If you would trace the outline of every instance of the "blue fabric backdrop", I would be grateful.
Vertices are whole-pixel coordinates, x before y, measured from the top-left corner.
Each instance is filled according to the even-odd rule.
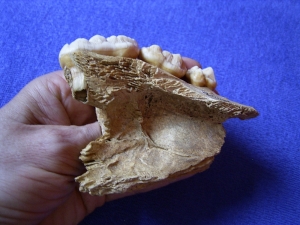
[[[31,80],[43,74],[59,69],[58,54],[62,46],[80,37],[89,38],[97,33],[106,36],[122,34],[135,38],[141,47],[156,44],[169,51],[193,58],[201,62],[204,67],[210,66],[214,68],[220,94],[232,100],[253,106],[260,112],[260,116],[255,119],[244,121],[233,119],[224,124],[227,131],[226,142],[209,170],[188,179],[154,191],[110,202],[95,211],[83,221],[80,225],[95,224],[109,225],[116,224],[140,225],[199,224],[300,224],[300,166],[299,162],[300,150],[299,106],[300,88],[300,1],[236,1],[178,1],[126,1],[122,0],[106,1],[69,1],[65,0],[53,1],[8,1],[0,0],[0,107],[12,98]]]

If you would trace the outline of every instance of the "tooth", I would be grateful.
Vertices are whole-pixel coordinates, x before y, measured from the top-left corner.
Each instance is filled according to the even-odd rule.
[[[94,43],[101,43],[106,41],[106,38],[102,36],[98,35],[96,35],[89,39],[89,42]]]
[[[83,38],[79,38],[74,41],[70,44],[64,45],[59,54],[59,59],[61,67],[64,68],[65,66],[69,65],[70,61],[66,56],[75,52],[79,50],[84,50],[93,52],[104,55],[115,56],[120,56],[124,57],[137,58],[139,53],[139,48],[137,42],[133,39],[122,35],[105,38],[99,35],[95,35],[89,40]]]
[[[202,71],[205,77],[207,86],[209,88],[212,90],[214,90],[215,89],[217,85],[213,69],[210,67],[208,67],[202,70]]]
[[[184,63],[183,62],[181,57],[180,54],[171,54],[170,52],[166,51],[162,51],[161,47],[157,45],[153,45],[147,48],[143,47],[140,51],[140,53],[139,58],[146,62],[147,62],[160,68],[180,78],[184,76],[187,70]]]
[[[117,38],[119,42],[131,42],[132,40],[132,39],[127,37],[127,36],[122,35],[118,35]]]
[[[202,87],[204,87],[206,84],[205,78],[203,74],[202,69],[197,66],[195,66],[187,70],[186,77],[188,82],[195,86]]]
[[[111,36],[106,39],[108,41],[106,42],[115,43],[118,41],[116,36],[112,35],[114,36]]]
[[[186,77],[188,82],[196,86],[201,87],[207,87],[212,90],[214,90],[215,89],[217,85],[213,69],[210,67],[208,67],[202,70],[202,69],[197,66],[194,66],[186,72]]]
[[[180,78],[182,78],[185,74],[187,70],[184,63],[183,64],[182,58],[180,54],[171,54],[171,53],[167,51],[163,51],[163,55],[165,56],[165,59],[162,65],[162,69]]]
[[[78,69],[76,67],[72,67],[70,70],[70,71],[72,75],[72,88],[75,92],[79,91],[86,90],[87,85],[86,83],[84,74]]]
[[[157,45],[153,45],[147,48],[145,47],[141,48],[139,56],[139,58],[146,62],[147,62],[158,67],[162,67],[161,66],[164,60],[164,57],[162,53],[162,49]]]

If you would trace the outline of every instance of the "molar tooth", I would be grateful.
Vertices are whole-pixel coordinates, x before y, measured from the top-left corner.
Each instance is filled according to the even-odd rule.
[[[170,52],[166,51],[162,51],[161,47],[157,45],[153,45],[151,46],[145,49],[145,47],[141,49],[139,57],[141,59],[144,61],[156,66],[180,78],[184,76],[187,70],[184,63],[183,62],[180,54],[171,54]]]
[[[156,66],[160,67],[164,60],[164,57],[162,53],[162,49],[157,45],[153,45],[147,48],[145,47],[141,48],[139,56],[139,58],[143,60],[144,61]]]
[[[213,69],[210,67],[208,67],[204,69],[199,68],[198,66],[195,66],[193,67],[187,71],[186,76],[188,82],[196,86],[201,87],[207,87],[212,90],[214,90],[215,89],[217,85]]]
[[[180,65],[183,63],[182,60],[182,58],[180,54],[174,54],[173,53],[172,64],[176,65],[175,64],[179,66]]]
[[[165,51],[162,51],[163,56],[164,54],[165,60],[170,61],[172,59],[172,55],[169,51],[163,50]]]
[[[208,67],[202,70],[202,71],[205,77],[207,85],[207,87],[211,89],[212,90],[214,90],[215,89],[217,85],[213,69],[210,67]]]
[[[205,78],[203,74],[202,69],[197,66],[194,66],[187,71],[186,76],[188,82],[195,86],[202,87],[204,87],[206,84]]]

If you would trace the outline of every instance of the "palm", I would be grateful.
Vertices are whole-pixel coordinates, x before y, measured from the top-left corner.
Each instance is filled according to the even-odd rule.
[[[25,208],[14,206],[14,209],[21,212],[29,223],[38,222],[47,215],[48,222],[52,224],[59,224],[54,220],[59,219],[60,223],[64,224],[69,223],[73,220],[78,222],[82,219],[97,206],[104,203],[104,198],[93,198],[85,194],[79,193],[73,178],[79,175],[84,171],[84,167],[78,158],[80,150],[90,141],[87,137],[78,137],[80,127],[74,127],[74,133],[69,125],[83,125],[94,122],[96,118],[93,108],[76,101],[72,98],[70,90],[62,76],[62,72],[57,72],[43,77],[39,83],[33,82],[23,90],[24,94],[17,96],[15,100],[18,104],[10,104],[2,110],[6,111],[10,113],[9,117],[13,122],[5,121],[3,125],[7,125],[12,129],[8,129],[6,136],[11,136],[10,132],[13,131],[19,140],[23,140],[25,142],[17,144],[18,153],[14,152],[10,152],[6,157],[12,161],[8,169],[13,173],[7,179],[14,179],[15,182],[22,183],[22,186],[18,186],[7,187],[6,192],[18,201],[26,202]],[[20,159],[27,158],[28,163],[19,164]],[[78,212],[75,216],[67,212]],[[65,223],[60,216],[63,212]],[[11,113],[18,111],[22,112],[19,114]],[[6,142],[8,146],[12,143]],[[15,183],[7,181],[7,183]],[[34,202],[30,201],[34,198]],[[28,132],[21,132],[25,130]]]

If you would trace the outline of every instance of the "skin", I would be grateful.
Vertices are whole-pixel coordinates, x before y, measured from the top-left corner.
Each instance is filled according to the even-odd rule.
[[[96,208],[102,206],[105,202],[129,195],[134,193],[105,196],[93,196],[78,191],[78,184],[75,183],[74,178],[86,171],[79,158],[80,152],[88,143],[101,135],[99,125],[96,121],[94,108],[72,99],[70,88],[64,78],[61,70],[40,77],[34,80],[22,89],[18,95],[6,105],[0,109],[0,144],[0,224],[77,224]],[[183,59],[188,68],[200,64],[196,61],[188,58]],[[143,191],[147,191],[169,184],[169,180]]]

